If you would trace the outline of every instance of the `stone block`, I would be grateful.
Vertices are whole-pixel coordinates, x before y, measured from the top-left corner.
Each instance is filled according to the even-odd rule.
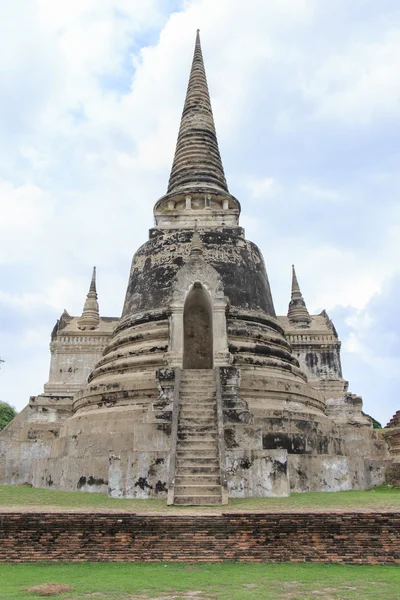
[[[273,450],[265,451],[261,450],[245,451],[240,449],[226,452],[226,474],[228,489],[228,494],[230,498],[261,497],[284,497],[289,495],[289,483],[287,467],[287,454],[286,450]]]
[[[108,474],[109,486],[109,496],[115,498],[138,498],[142,499],[153,498],[167,498],[167,492],[168,473],[169,465],[169,452],[148,452],[136,452],[122,453],[119,455],[111,453],[109,459],[109,470]]]

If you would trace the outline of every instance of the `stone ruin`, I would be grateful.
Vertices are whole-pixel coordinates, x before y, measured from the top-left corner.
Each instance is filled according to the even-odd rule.
[[[28,405],[0,435],[0,484],[30,483],[35,487],[108,493],[111,497],[164,498],[172,505],[226,504],[229,498],[286,496],[291,492],[360,490],[383,482],[389,455],[385,441],[377,438],[370,419],[362,413],[362,398],[348,392],[348,383],[342,376],[338,335],[326,312],[309,315],[293,267],[292,293],[287,316],[276,315],[263,258],[257,246],[247,239],[239,224],[240,202],[229,192],[219,151],[198,32],[193,61],[167,193],[154,206],[155,223],[146,242],[134,255],[121,318],[99,317],[95,271],[81,317],[72,317],[65,310],[52,332],[50,377],[43,394],[31,397]]]
[[[383,437],[388,443],[390,453],[393,459],[392,463],[388,468],[386,472],[386,482],[400,488],[400,410],[396,412],[388,423],[383,431]]]

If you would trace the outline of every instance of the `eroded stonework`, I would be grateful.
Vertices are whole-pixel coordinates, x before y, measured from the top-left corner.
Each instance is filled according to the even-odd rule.
[[[163,498],[174,504],[225,504],[229,497],[285,496],[291,491],[333,491],[365,488],[382,482],[389,455],[385,441],[378,438],[369,419],[362,414],[362,398],[349,392],[341,371],[340,342],[328,314],[309,315],[293,268],[292,295],[287,316],[276,316],[263,256],[255,244],[247,240],[239,223],[240,204],[228,190],[219,152],[198,35],[173,168],[167,193],[154,205],[155,227],[150,230],[149,239],[134,255],[121,319],[99,316],[94,274],[81,317],[72,317],[64,311],[52,334],[50,376],[42,395],[31,398],[29,404],[0,435],[0,483],[30,483],[38,487],[105,492],[114,497]]]
[[[400,409],[393,416],[383,431],[383,438],[388,442],[390,454],[393,458],[393,462],[386,471],[386,482],[400,488]]]

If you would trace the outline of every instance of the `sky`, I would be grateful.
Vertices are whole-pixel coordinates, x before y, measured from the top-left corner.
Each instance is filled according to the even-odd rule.
[[[48,378],[50,332],[65,307],[71,315],[81,315],[93,265],[97,265],[100,311],[103,316],[120,316],[133,254],[148,237],[154,203],[166,190],[192,58],[196,29],[200,27],[203,52],[221,153],[230,192],[240,200],[246,237],[262,248],[277,314],[286,314],[290,297],[291,265],[295,264],[300,286],[311,314],[326,309],[342,340],[342,367],[351,392],[364,396],[364,410],[384,425],[400,406],[400,328],[398,302],[400,294],[400,139],[400,7],[397,0],[181,0],[15,0],[0,3],[0,353],[0,399],[22,410],[31,396],[42,392]]]

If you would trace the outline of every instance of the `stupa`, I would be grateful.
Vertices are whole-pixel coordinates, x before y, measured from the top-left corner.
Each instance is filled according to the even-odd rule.
[[[348,383],[342,378],[339,337],[326,312],[310,316],[293,267],[292,295],[287,316],[276,315],[263,258],[257,246],[246,238],[239,222],[240,202],[229,192],[219,150],[198,31],[193,61],[167,193],[154,204],[155,223],[146,242],[134,255],[121,319],[100,317],[94,273],[82,317],[71,317],[65,310],[52,333],[50,378],[42,395],[31,397],[28,407],[0,434],[0,483],[24,483],[56,489],[107,492],[111,497],[164,498],[172,505],[226,504],[229,497],[286,496],[292,491],[332,491],[364,488],[383,482],[388,453],[385,442],[377,438],[369,418],[362,413],[362,398],[348,392]]]

